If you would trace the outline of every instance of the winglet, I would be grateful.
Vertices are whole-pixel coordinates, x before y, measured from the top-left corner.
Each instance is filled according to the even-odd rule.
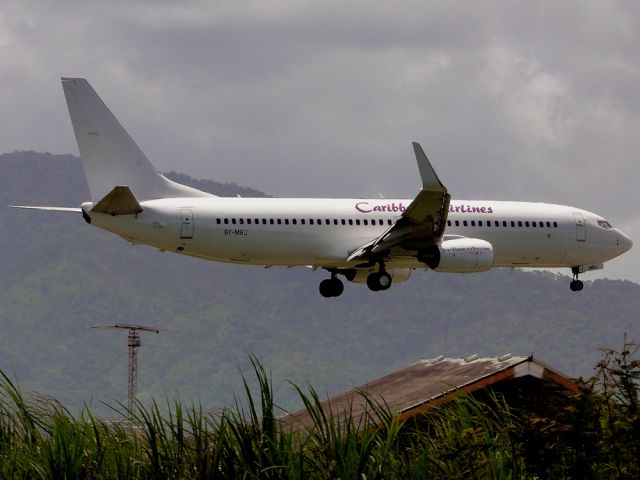
[[[432,191],[446,191],[446,189],[438,177],[435,171],[431,165],[420,144],[416,142],[412,142],[413,147],[421,176],[424,189]]]
[[[131,215],[141,213],[143,210],[140,204],[129,187],[121,185],[122,186],[117,186],[110,192],[91,209],[92,212],[104,213],[114,215]]]

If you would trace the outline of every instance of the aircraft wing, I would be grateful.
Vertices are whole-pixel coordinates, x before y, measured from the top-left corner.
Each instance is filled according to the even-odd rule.
[[[378,237],[352,252],[348,257],[347,261],[364,260],[369,261],[386,255],[392,247],[401,246],[408,250],[417,250],[435,242],[443,236],[447,219],[450,197],[446,188],[439,179],[419,143],[413,142],[413,146],[422,180],[422,189],[402,215],[391,227]]]

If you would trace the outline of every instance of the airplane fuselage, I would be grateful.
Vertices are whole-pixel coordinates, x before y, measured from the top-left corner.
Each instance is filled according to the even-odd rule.
[[[143,211],[136,216],[113,216],[90,211],[92,204],[88,202],[81,207],[91,215],[92,224],[122,236],[135,243],[143,243],[165,250],[216,261],[261,265],[311,265],[319,267],[348,268],[355,264],[346,261],[346,254],[381,235],[395,223],[412,200],[401,199],[297,199],[204,197],[206,198],[161,199],[142,202]],[[493,267],[570,267],[604,262],[619,255],[629,248],[628,238],[598,215],[578,208],[544,203],[460,200],[451,202],[443,239],[460,237],[487,240],[494,248]],[[425,268],[413,252],[397,247],[386,261],[389,268]]]
[[[170,180],[158,172],[86,80],[82,78],[62,78],[62,84],[92,200],[78,208],[46,206],[15,206],[28,209],[81,213],[86,221],[135,243],[147,244],[163,250],[219,262],[269,266],[305,266],[324,269],[331,275],[318,284],[322,297],[339,297],[345,287],[338,276],[355,283],[365,283],[371,291],[385,291],[393,284],[408,280],[414,268],[422,268],[451,273],[469,273],[486,271],[493,267],[570,267],[574,276],[569,289],[580,292],[584,286],[577,276],[587,271],[601,268],[604,262],[620,255],[632,247],[632,241],[599,215],[573,207],[540,203],[454,200],[438,176],[419,143],[412,142],[421,182],[420,190],[413,199],[223,198]]]

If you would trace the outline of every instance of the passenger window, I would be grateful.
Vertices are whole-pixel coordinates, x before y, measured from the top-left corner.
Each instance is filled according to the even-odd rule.
[[[551,226],[550,222],[548,220],[546,223],[547,228],[550,228]]]
[[[232,224],[236,225],[234,224],[236,224],[236,219],[234,218],[231,219]]]
[[[322,221],[321,219],[317,219],[317,225],[322,225]]]
[[[498,221],[494,221],[495,226],[498,227],[500,226],[500,222]]]
[[[509,222],[511,223],[511,227],[515,227],[515,222],[513,221]]]
[[[447,226],[450,226],[448,227],[452,226],[452,224],[451,220],[447,220]]]
[[[522,227],[523,225],[522,226],[522,221],[518,221],[518,227]]]
[[[282,224],[282,221],[279,217],[277,220],[277,224],[280,225]]]
[[[467,220],[464,220],[463,222],[463,226],[466,226],[464,227],[468,226],[468,224]]]
[[[219,218],[217,218],[216,221],[217,224],[221,224],[221,219]]]
[[[345,219],[341,219],[341,223],[342,225],[346,225],[346,221]]]
[[[557,228],[558,226],[557,222],[554,221],[553,224],[554,228]]]
[[[224,224],[228,224],[229,222],[228,218],[225,218],[224,220]]]
[[[289,223],[289,219],[285,219],[284,221],[285,225],[288,225]]]
[[[303,217],[300,221],[302,225],[305,225],[305,220]]]
[[[256,218],[254,220],[256,221],[253,223],[258,224],[260,223],[260,219]]]
[[[460,226],[460,224],[459,220],[455,220],[455,225],[456,227]]]
[[[537,227],[537,225],[535,221],[532,222],[532,227]]]
[[[297,219],[292,219],[292,224],[295,225],[297,224]]]
[[[252,221],[249,217],[247,220],[247,224],[252,224]]]
[[[241,217],[239,220],[239,224],[243,224],[244,222],[244,221]]]
[[[356,219],[356,225],[360,225],[360,220],[358,219]]]
[[[525,221],[525,227],[529,227],[529,221]]]
[[[336,219],[333,220],[334,225],[338,225],[338,220]]]
[[[503,221],[503,223],[502,221],[503,227],[507,227],[507,221]]]
[[[478,226],[482,227],[483,226],[483,222],[482,221],[478,221]]]
[[[368,225],[368,220],[366,219],[364,219],[363,222],[364,225]]]
[[[271,225],[274,225],[275,221],[274,223],[274,219],[270,219],[269,221]]]
[[[314,220],[312,219],[310,219],[309,222],[310,225],[314,225]]]
[[[390,219],[387,220],[389,226],[393,225],[393,221]]]
[[[476,225],[475,226],[475,222],[473,219],[471,222],[471,226],[475,227]]]

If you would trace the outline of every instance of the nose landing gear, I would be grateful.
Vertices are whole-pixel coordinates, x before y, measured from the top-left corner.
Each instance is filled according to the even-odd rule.
[[[574,292],[580,291],[584,288],[583,282],[578,279],[579,271],[579,267],[572,267],[573,279],[570,283],[570,289]]]

